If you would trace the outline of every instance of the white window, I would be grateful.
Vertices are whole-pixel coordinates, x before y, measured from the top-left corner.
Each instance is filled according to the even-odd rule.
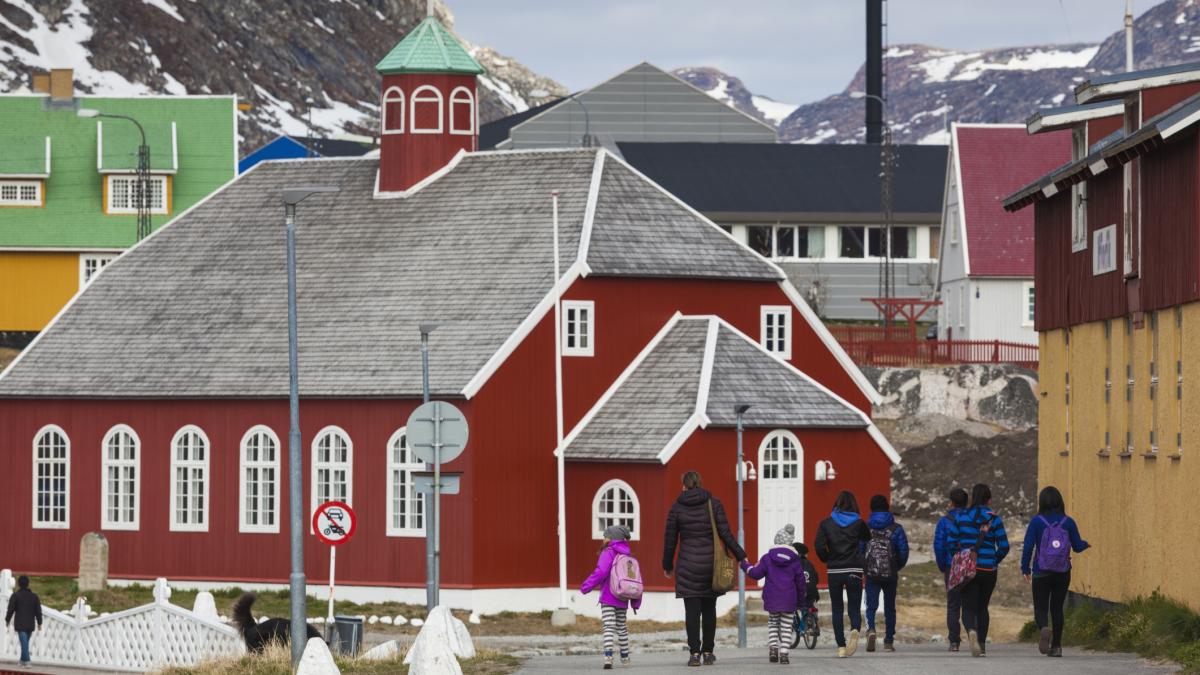
[[[42,206],[42,182],[38,180],[1,180],[0,185],[0,206]]]
[[[593,539],[603,539],[604,532],[609,526],[620,525],[628,529],[633,540],[640,539],[639,505],[636,494],[630,486],[623,481],[615,479],[607,482],[597,492],[593,501]]]
[[[470,135],[474,133],[475,119],[475,111],[474,98],[470,90],[465,87],[458,87],[452,91],[450,99],[450,133],[458,135]]]
[[[443,100],[441,92],[431,85],[424,85],[415,90],[411,97],[411,112],[409,122],[411,133],[417,134],[426,133],[441,133],[443,129]]]
[[[797,259],[823,258],[825,254],[825,226],[775,225],[755,225],[746,227],[747,244],[750,248],[764,257],[788,260]]]
[[[1116,223],[1106,227],[1097,229],[1093,233],[1093,248],[1092,255],[1094,276],[1116,271],[1117,266],[1115,254],[1116,242]]]
[[[1083,181],[1073,185],[1071,189],[1072,209],[1072,251],[1077,252],[1087,249],[1087,182]],[[1088,155],[1087,133],[1086,124],[1072,130],[1072,160],[1082,159]]]
[[[41,529],[69,529],[70,477],[70,445],[68,435],[57,425],[46,425],[35,435],[33,446],[33,527]]]
[[[386,535],[391,536],[424,536],[424,496],[415,489],[413,471],[424,471],[425,466],[407,446],[406,430],[402,428],[393,434],[388,444],[388,477],[387,492],[388,506]]]
[[[86,254],[80,255],[79,286],[81,289],[88,284],[97,273],[109,263],[117,258],[118,254],[115,253],[111,254]]]
[[[279,533],[278,481],[280,462],[280,442],[275,433],[266,426],[258,425],[247,431],[240,443],[240,460],[239,531],[249,533]]]
[[[404,132],[404,93],[399,87],[390,87],[383,95],[383,134],[399,134]]]
[[[182,428],[175,434],[171,446],[170,531],[208,531],[209,480],[210,444],[204,432],[197,427],[189,425]]]
[[[138,177],[134,175],[107,175],[108,184],[106,212],[112,214],[137,214]],[[150,214],[167,214],[167,176],[157,175],[150,175],[148,183]]]
[[[799,442],[795,435],[787,431],[773,431],[765,440],[762,446],[760,464],[761,476],[762,480],[789,479],[800,479],[801,465],[799,454]]]
[[[1035,311],[1035,291],[1033,282],[1024,282],[1022,289],[1022,293],[1024,302],[1023,325],[1030,326],[1034,325]]]
[[[763,306],[761,310],[760,343],[767,351],[772,353],[784,360],[791,359],[791,306]]]
[[[959,316],[959,328],[965,328],[966,320],[967,320],[968,304],[969,300],[968,296],[970,291],[969,284],[964,284],[960,291]]]
[[[562,352],[564,356],[594,356],[594,334],[595,328],[594,301],[563,301],[562,306]]]
[[[137,530],[139,525],[140,440],[134,430],[125,425],[118,425],[111,428],[102,441],[102,529]]]
[[[351,504],[352,492],[352,443],[347,433],[339,427],[329,426],[319,432],[312,443],[312,499],[311,512],[315,513],[316,509],[320,504],[330,501],[339,501]]]

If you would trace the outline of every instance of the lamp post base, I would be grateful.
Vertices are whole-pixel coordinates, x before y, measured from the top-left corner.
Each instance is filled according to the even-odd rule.
[[[565,608],[560,608],[553,611],[551,615],[551,625],[555,627],[560,627],[574,625],[576,622],[576,616],[572,609]]]

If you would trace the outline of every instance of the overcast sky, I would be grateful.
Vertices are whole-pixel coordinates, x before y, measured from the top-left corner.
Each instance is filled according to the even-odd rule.
[[[865,48],[865,0],[446,0],[455,15],[456,29],[465,39],[497,49],[574,90],[589,87],[644,59],[664,68],[701,65],[714,66],[742,79],[750,90],[786,102],[805,103],[842,90],[862,62]],[[918,43],[961,49],[973,49],[1053,43],[1097,42],[1123,27],[1124,1],[1120,0],[889,0],[890,24],[889,44]],[[1156,4],[1158,0],[1134,0],[1135,15]]]

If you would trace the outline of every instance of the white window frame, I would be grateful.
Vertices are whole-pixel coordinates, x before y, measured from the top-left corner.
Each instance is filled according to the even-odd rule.
[[[405,121],[406,117],[404,92],[400,87],[392,86],[385,91],[382,98],[381,133],[385,135],[401,134],[404,133]],[[397,104],[399,109],[399,126],[396,128],[391,128],[387,126],[388,120],[388,108],[389,104]]]
[[[450,116],[450,133],[453,135],[473,135],[475,132],[475,105],[474,96],[468,88],[463,86],[459,86],[452,90],[449,101]],[[461,105],[464,101],[459,98],[460,93],[466,96],[465,102],[469,111],[467,128],[463,129],[458,128],[456,114],[456,103]]]
[[[765,350],[783,360],[790,360],[792,353],[793,324],[791,307],[784,305],[765,305],[760,308],[760,332],[759,341]],[[778,334],[768,339],[768,322],[771,317],[777,319],[782,318],[782,324],[776,326],[777,332],[782,331],[782,338]],[[782,341],[783,350],[777,349],[779,341]]]
[[[441,91],[431,85],[424,85],[414,90],[410,98],[409,130],[413,134],[434,134],[443,132],[444,102]],[[417,104],[428,104],[436,102],[438,111],[436,128],[423,128],[417,126]],[[433,96],[421,96],[425,92],[433,92]]]
[[[6,179],[0,181],[0,188],[9,187],[15,187],[18,194],[17,198],[13,199],[5,199],[0,190],[0,206],[8,206],[35,207],[43,205],[43,180],[16,180]],[[33,187],[35,191],[34,199],[25,199],[20,196],[23,188]]]
[[[758,457],[760,479],[771,480],[779,479],[790,480],[803,480],[804,468],[804,449],[799,439],[792,431],[785,429],[776,429],[768,433],[760,444]],[[771,465],[766,457],[766,453],[770,448],[771,442],[779,438],[779,444],[777,448],[781,454],[774,462],[779,466],[789,462],[782,455],[784,448],[784,442],[791,443],[796,451],[796,475],[790,476],[779,475],[771,477],[766,476]]]
[[[561,308],[562,356],[570,356],[589,357],[594,356],[595,338],[595,325],[596,321],[594,301],[586,301],[573,300],[569,301],[562,301]],[[586,329],[582,335],[572,332],[573,323],[578,324],[578,318],[572,319],[572,315],[578,317],[580,312],[585,314],[585,325]],[[576,339],[576,346],[568,346],[568,337],[574,335],[583,338],[584,346],[579,346],[580,340]]]
[[[208,437],[202,429],[194,425],[185,425],[176,432],[172,439],[170,447],[170,474],[169,530],[183,532],[205,532],[209,531],[211,490],[210,465],[212,447]],[[201,501],[199,512],[201,523],[189,522],[185,523],[179,522],[178,492],[179,482],[177,474],[180,469],[188,470],[187,482],[191,487],[195,482],[190,472],[200,469]],[[190,435],[200,441],[203,454],[203,460],[196,460],[193,455],[186,460],[180,460],[178,454],[178,444]],[[192,515],[193,510],[190,504],[185,509]]]
[[[48,424],[43,427],[34,435],[32,447],[32,528],[37,529],[70,529],[70,497],[71,493],[70,482],[70,438],[60,426],[53,424]],[[39,520],[39,502],[38,471],[39,467],[46,465],[52,466],[61,463],[65,469],[64,515],[63,520]],[[47,459],[39,457],[39,445],[43,438],[49,434],[56,434],[61,437],[64,443],[65,455],[61,460],[52,457]],[[52,498],[55,492],[52,487],[49,492]],[[52,511],[56,507],[52,505],[48,508]]]
[[[395,444],[402,439],[406,440],[406,427],[401,427],[389,439],[386,447],[387,467],[387,481],[386,536],[399,537],[425,537],[426,512],[423,494],[417,492],[412,471],[425,471],[425,464],[415,457],[415,453],[405,442],[406,462],[396,462],[393,450]],[[400,498],[396,493],[396,473],[406,471],[406,478],[403,482],[409,493],[404,497],[409,503],[407,526],[397,528],[394,524],[396,516],[395,501]],[[420,527],[412,527],[411,523],[416,517],[410,507],[421,503]]]
[[[1071,248],[1072,252],[1079,252],[1088,249],[1087,206],[1087,181],[1082,181],[1071,186],[1072,213]],[[1082,124],[1072,130],[1072,142],[1073,160],[1083,159],[1088,154],[1087,131],[1087,124]]]
[[[1023,282],[1022,287],[1022,326],[1031,326],[1035,323],[1032,315],[1036,308],[1035,303],[1035,297],[1033,296],[1034,288],[1034,282]]]
[[[137,174],[108,174],[104,177],[107,182],[106,197],[106,213],[111,214],[137,214],[136,205],[119,207],[114,205],[114,198],[115,194],[114,181],[128,181],[137,182]],[[168,193],[168,178],[165,174],[149,175],[150,182],[159,184],[162,195],[162,204],[160,208],[151,208],[149,213],[159,215],[168,214],[168,207],[170,200]]]
[[[959,317],[959,328],[965,330],[967,318],[970,289],[969,282],[966,282],[960,290]]]
[[[329,500],[343,501],[353,506],[353,443],[349,434],[339,426],[329,425],[320,430],[314,437],[311,446],[311,474],[310,478],[311,498],[311,504],[309,514],[310,521],[318,506],[324,502],[320,500],[318,488],[319,484],[318,475],[321,470],[327,469],[331,471],[345,469],[346,493],[344,499],[336,499],[331,492]],[[328,436],[339,437],[346,442],[346,462],[338,462],[333,460],[331,447],[331,461],[327,462],[318,461],[318,448],[322,440]]]
[[[140,465],[142,444],[138,435],[131,427],[125,424],[118,424],[109,429],[103,438],[101,445],[102,458],[100,475],[101,483],[101,529],[136,531],[140,526]],[[110,495],[108,484],[108,476],[109,468],[133,468],[133,514],[131,521],[113,520],[109,517],[108,502]],[[118,434],[128,434],[132,442],[133,452],[133,459],[110,459],[108,451],[109,442]]]
[[[1117,264],[1115,250],[1117,243],[1117,226],[1115,223],[1108,226],[1094,230],[1092,234],[1093,241],[1092,246],[1093,276],[1097,276],[1117,271]],[[1101,255],[1105,253],[1109,254],[1107,260],[1102,260]],[[1107,239],[1107,246],[1101,246],[1103,239]]]
[[[602,513],[600,507],[602,499],[608,490],[613,489],[623,491],[627,494],[632,505],[632,512],[629,518],[633,523],[631,534],[631,540],[640,540],[640,503],[636,493],[630,485],[621,479],[611,479],[605,483],[598,489],[593,498],[591,511],[592,527],[592,539],[597,540],[604,540],[604,531],[609,525],[601,526],[601,518],[612,521],[611,525],[622,519],[621,514],[609,513]]]
[[[278,435],[269,427],[261,424],[252,427],[244,434],[239,444],[239,492],[238,500],[239,533],[280,533],[280,460],[282,448]],[[248,524],[247,494],[247,473],[248,469],[270,470],[274,473],[270,484],[273,488],[274,508],[264,509],[260,508],[257,512],[261,515],[271,514],[271,524]],[[247,459],[248,442],[255,436],[266,437],[274,446],[273,460],[268,461],[261,460],[261,451],[258,459],[252,462]],[[257,485],[267,484],[260,476]],[[261,491],[258,496],[261,504],[263,497]]]
[[[120,253],[110,253],[108,254],[81,254],[79,257],[79,288],[81,289],[91,282],[107,264],[119,257]],[[90,273],[88,271],[89,263],[95,263],[95,270]]]

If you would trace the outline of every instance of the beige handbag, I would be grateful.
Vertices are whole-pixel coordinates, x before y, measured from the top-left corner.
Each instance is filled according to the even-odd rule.
[[[736,584],[737,572],[737,561],[727,550],[719,534],[716,523],[711,498],[708,502],[708,507],[712,529],[714,557],[713,567],[712,590],[718,593],[722,593],[732,590]]]

